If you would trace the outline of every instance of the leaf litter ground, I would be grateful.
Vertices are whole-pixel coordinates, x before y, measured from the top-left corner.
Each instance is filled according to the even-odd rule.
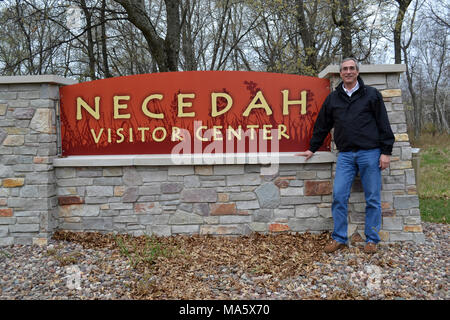
[[[448,225],[443,224],[423,223],[426,240],[424,244],[400,243],[380,245],[377,253],[370,255],[363,253],[362,243],[352,242],[352,246],[331,254],[325,254],[323,250],[330,237],[330,233],[313,234],[309,233],[297,234],[284,233],[276,234],[254,234],[236,237],[190,236],[177,236],[167,237],[118,235],[84,232],[79,233],[60,231],[54,232],[53,239],[78,243],[87,251],[97,250],[110,256],[105,260],[101,259],[97,272],[113,273],[126,291],[125,295],[114,295],[116,299],[290,299],[344,299],[348,300],[375,299],[450,299],[448,284],[448,263],[450,258]],[[112,271],[111,262],[120,269]],[[99,281],[100,290],[106,290]],[[67,263],[73,263],[74,258]]]
[[[229,299],[250,291],[259,292],[277,292],[281,280],[296,277],[307,276],[317,267],[317,263],[325,263],[329,257],[323,253],[323,248],[330,238],[329,233],[315,234],[284,234],[270,235],[254,234],[250,236],[230,237],[196,236],[151,237],[147,236],[134,237],[127,235],[117,235],[86,232],[82,233],[61,231],[56,231],[53,237],[56,240],[62,240],[80,243],[86,248],[106,248],[119,251],[121,257],[128,258],[131,266],[141,274],[141,278],[133,282],[133,299]]]

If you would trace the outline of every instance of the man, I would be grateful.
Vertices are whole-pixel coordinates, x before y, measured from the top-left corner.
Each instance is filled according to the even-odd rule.
[[[359,67],[357,61],[352,58],[345,58],[340,65],[340,76],[343,80],[325,100],[314,125],[313,137],[310,141],[310,149],[296,155],[305,156],[307,161],[319,148],[330,131],[334,126],[334,140],[338,150],[337,162],[333,190],[332,214],[334,222],[334,228],[331,243],[325,247],[325,252],[330,253],[346,246],[348,240],[347,231],[348,224],[347,219],[348,214],[347,209],[352,184],[355,176],[359,172],[364,191],[366,203],[365,230],[366,242],[363,252],[375,254],[380,237],[378,233],[381,227],[381,171],[389,166],[393,144],[395,139],[390,126],[385,106],[381,95],[377,89],[365,85],[359,75]]]

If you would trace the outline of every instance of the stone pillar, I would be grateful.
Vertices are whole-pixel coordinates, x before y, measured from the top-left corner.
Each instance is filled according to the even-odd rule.
[[[405,241],[424,242],[424,236],[422,230],[418,197],[415,179],[415,174],[412,162],[412,155],[407,128],[406,119],[399,81],[400,75],[406,70],[405,65],[360,65],[360,75],[366,85],[372,86],[381,91],[395,138],[390,167],[383,171],[382,200],[382,228],[380,233],[382,240],[386,242]],[[357,179],[353,187],[351,199],[357,197],[362,198],[360,203],[349,203],[349,235],[353,235],[353,239],[363,237],[364,207],[364,198],[360,196],[362,189]],[[330,65],[320,73],[319,77],[330,79],[331,89],[333,91],[340,81],[339,65]]]
[[[59,86],[76,83],[75,81],[52,75],[45,76],[18,76],[0,77],[0,216],[0,245],[20,244],[45,243],[51,234],[53,227],[53,216],[57,207],[55,176],[53,166],[53,160],[57,154],[57,113],[59,101]]]

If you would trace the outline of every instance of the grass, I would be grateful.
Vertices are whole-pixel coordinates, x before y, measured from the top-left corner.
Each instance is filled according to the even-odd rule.
[[[120,254],[128,258],[130,265],[134,268],[141,264],[152,265],[158,257],[164,257],[170,255],[170,250],[166,248],[160,243],[156,237],[152,236],[145,235],[141,242],[134,241],[131,238],[127,237],[116,236],[115,240],[119,248]]]
[[[449,219],[449,214],[450,208],[449,203],[449,199],[436,199],[420,198],[420,204],[421,216],[423,221],[439,223],[448,223]]]
[[[0,249],[0,254],[6,257],[7,258],[11,258],[11,254],[5,251],[1,250]]]
[[[425,133],[416,141],[412,141],[412,146],[421,148],[420,155],[419,184],[418,190],[422,220],[424,221],[440,223],[448,223],[450,219],[450,135],[446,134],[433,136]]]
[[[65,266],[69,265],[76,264],[83,255],[82,253],[78,251],[72,252],[68,254],[60,255],[56,249],[48,249],[46,253],[47,256],[53,256],[58,261],[61,266]]]

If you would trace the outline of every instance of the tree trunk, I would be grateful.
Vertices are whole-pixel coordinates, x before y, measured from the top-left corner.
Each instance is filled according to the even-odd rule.
[[[421,129],[421,109],[420,105],[417,100],[417,96],[415,91],[413,87],[413,81],[408,62],[408,57],[406,53],[406,48],[403,47],[405,60],[406,70],[406,76],[408,85],[408,89],[411,96],[413,111],[413,117],[414,135],[414,139],[416,140],[420,137]]]
[[[340,40],[342,56],[344,58],[353,56],[352,38],[352,21],[351,23],[352,16],[350,8],[350,0],[340,0],[338,1],[333,1],[331,6],[332,10],[332,19],[336,26],[340,29],[341,35]],[[340,19],[337,19],[336,12],[339,11]]]
[[[86,19],[86,28],[88,44],[87,45],[87,51],[89,62],[89,76],[91,80],[95,80],[97,79],[95,69],[95,63],[94,46],[92,34],[92,26],[91,15],[90,11],[87,7],[86,2],[85,0],[81,0],[80,3],[82,9],[85,15]]]
[[[160,72],[174,71],[178,71],[178,64],[180,45],[180,41],[181,27],[179,10],[180,6],[180,0],[165,0],[166,8],[167,27],[165,40],[158,35],[155,27],[146,12],[145,5],[145,1],[119,0],[114,0],[118,3],[125,9],[128,15],[128,20],[140,30],[147,42],[150,51],[157,64],[158,68]]]
[[[312,68],[313,73],[318,74],[317,65],[317,61],[316,57],[317,55],[315,46],[313,38],[313,33],[310,29],[306,20],[304,4],[304,0],[300,0],[297,7],[297,22],[300,36],[302,40],[306,57],[306,66]]]
[[[197,70],[197,61],[195,55],[195,51],[194,42],[192,38],[192,19],[194,12],[195,0],[191,4],[191,0],[187,0],[183,9],[182,28],[182,39],[181,41],[182,55],[184,58],[184,70],[191,71]]]
[[[351,19],[352,17],[350,11],[350,0],[342,0],[340,3],[342,25],[341,26],[341,37],[342,53],[344,58],[353,56],[352,40]]]
[[[106,0],[102,0],[100,16],[101,21],[101,40],[102,54],[103,64],[104,74],[105,78],[109,78],[112,77],[112,76],[109,69],[108,58],[106,40],[107,39],[106,34],[106,23],[105,18],[106,4]]]
[[[399,9],[397,14],[396,21],[394,28],[394,48],[395,60],[395,64],[401,64],[402,60],[401,55],[401,42],[402,26],[405,14],[408,7],[412,0],[396,0],[396,1],[399,5]]]
[[[180,13],[180,0],[165,0],[167,16],[167,33],[166,38],[164,42],[165,50],[167,57],[167,64],[169,71],[178,71],[178,65],[180,45],[181,30]]]

